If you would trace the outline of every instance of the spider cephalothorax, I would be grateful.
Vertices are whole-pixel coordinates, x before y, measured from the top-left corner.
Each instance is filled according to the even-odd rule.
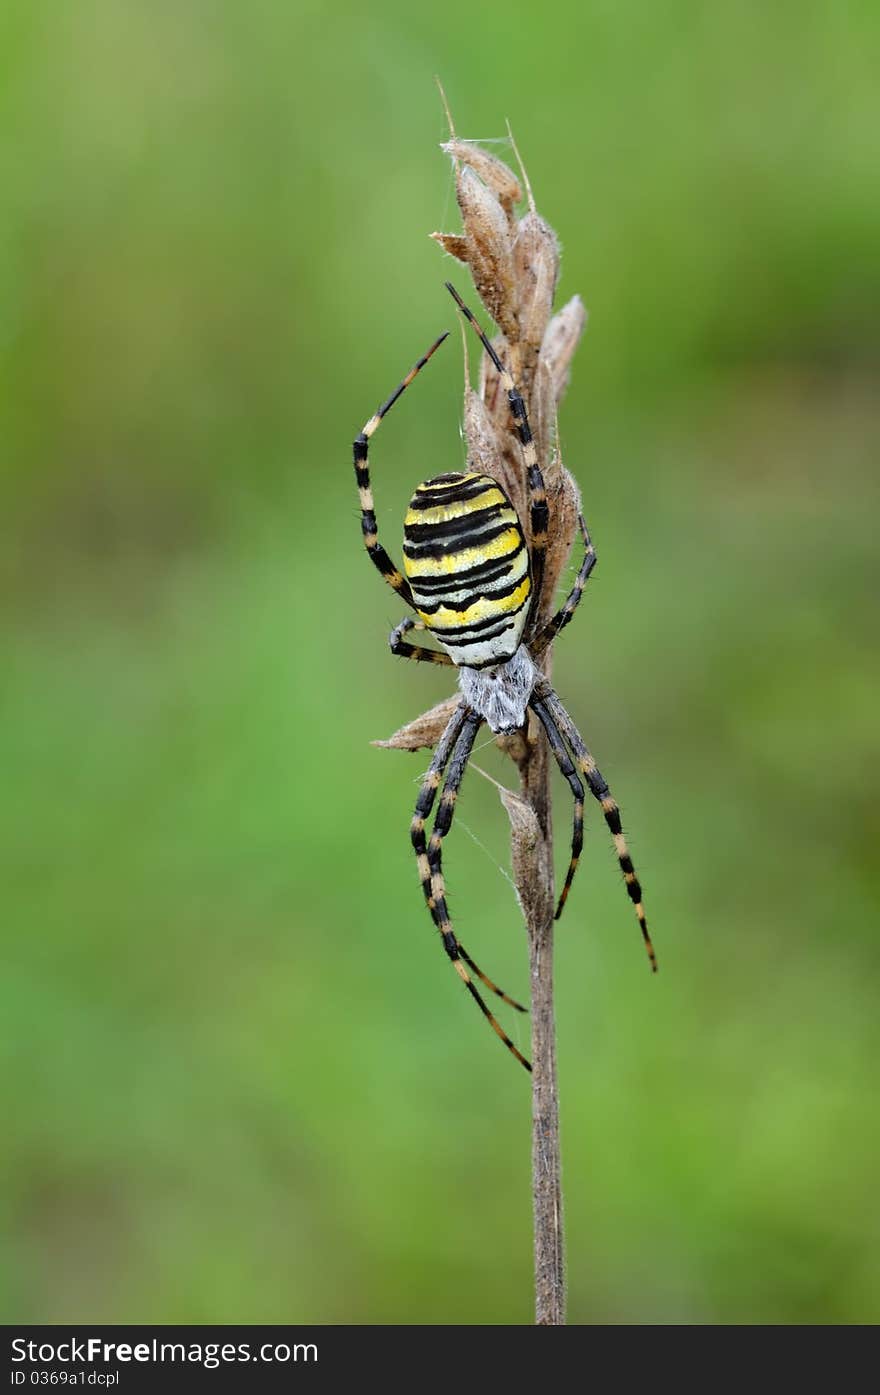
[[[403,576],[379,542],[368,467],[368,443],[385,415],[447,336],[442,335],[366,425],[354,442],[354,464],[360,495],[364,541],[369,555],[386,580],[419,617],[404,619],[390,635],[390,648],[397,656],[458,667],[461,698],[438,742],[418,799],[410,830],[426,903],[450,960],[497,1034],[527,1070],[531,1067],[489,1011],[468,970],[508,1004],[525,1012],[483,973],[465,951],[449,920],[441,861],[442,840],[450,829],[457,795],[480,726],[484,720],[495,734],[522,729],[531,708],[542,725],[554,756],[575,797],[571,858],[556,913],[558,919],[567,898],[583,844],[584,781],[602,809],[654,969],[656,964],[643,909],[641,891],[623,834],[618,807],[575,725],[537,664],[541,656],[572,616],[597,558],[583,517],[579,519],[586,552],[573,588],[562,608],[542,627],[537,623],[548,527],[547,499],[524,400],[493,347],[451,285],[447,287],[477,333],[507,395],[522,450],[529,493],[529,537],[506,492],[489,473],[443,473],[418,486],[405,519]],[[430,631],[443,648],[437,651],[403,639],[414,628]],[[430,838],[425,833],[442,779],[443,787]]]

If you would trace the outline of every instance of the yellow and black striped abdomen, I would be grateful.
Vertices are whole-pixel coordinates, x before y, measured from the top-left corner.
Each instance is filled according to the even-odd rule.
[[[504,490],[492,477],[480,474],[443,474],[420,485],[413,496],[404,523],[404,567],[420,618],[460,667],[485,668],[506,662],[519,648],[532,592],[529,557],[520,521]]]

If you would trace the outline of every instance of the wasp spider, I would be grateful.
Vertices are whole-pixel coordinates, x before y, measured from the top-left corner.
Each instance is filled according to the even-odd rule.
[[[404,576],[379,542],[368,464],[368,446],[381,421],[448,335],[439,337],[362,429],[353,448],[366,551],[386,581],[419,618],[405,617],[390,635],[390,651],[400,657],[458,668],[461,699],[441,736],[419,794],[410,830],[424,897],[449,959],[495,1032],[526,1070],[532,1069],[486,1005],[474,978],[518,1011],[527,1010],[504,993],[478,967],[455,934],[448,913],[441,861],[442,842],[450,829],[460,785],[479,729],[484,720],[494,734],[510,733],[523,728],[531,708],[545,730],[553,754],[574,795],[571,858],[555,915],[559,918],[569,893],[583,844],[584,781],[601,806],[653,968],[657,966],[642,904],[642,893],[624,837],[618,807],[574,723],[538,666],[541,656],[572,617],[597,559],[583,516],[579,520],[586,552],[575,583],[564,604],[543,627],[537,624],[549,518],[546,493],[523,397],[474,317],[450,284],[446,284],[498,371],[522,449],[529,494],[531,546],[506,492],[490,474],[446,472],[421,483],[411,500],[404,527]],[[429,630],[443,647],[440,651],[415,644],[403,637],[415,628]],[[426,830],[442,782],[443,787],[430,838]]]

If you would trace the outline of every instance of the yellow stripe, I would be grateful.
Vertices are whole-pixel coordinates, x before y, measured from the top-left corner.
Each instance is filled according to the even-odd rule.
[[[416,493],[429,492],[440,489],[449,489],[457,487],[466,481],[481,479],[491,482],[490,477],[473,474],[464,474],[445,481],[438,479],[423,482],[417,486]]]
[[[499,521],[510,522],[516,517],[505,496],[497,486],[491,484],[481,493],[469,499],[439,505],[426,509],[409,509],[405,518],[405,526],[441,523],[458,518],[464,518],[476,511],[497,505],[506,506],[499,516]]]
[[[526,576],[520,586],[508,595],[497,599],[490,596],[482,597],[464,611],[451,610],[441,606],[436,612],[431,614],[419,613],[429,628],[452,629],[465,629],[479,621],[498,616],[499,619],[520,607],[528,596],[531,588],[530,578]]]
[[[434,479],[421,482],[416,489],[416,493],[431,492],[438,489],[456,488],[463,484],[468,484],[479,481],[489,486],[497,486],[497,482],[494,478],[480,472],[466,472],[454,475],[451,479],[442,480],[438,477]]]
[[[409,578],[427,577],[448,575],[485,561],[511,557],[523,546],[519,526],[508,529],[482,546],[475,546],[437,557],[425,557],[416,559],[404,556],[405,569]]]
[[[491,582],[490,585],[495,586],[502,584],[512,586],[520,582],[529,570],[529,561],[526,549],[523,545],[518,552],[512,555],[504,576]],[[468,577],[461,579],[451,572],[448,578],[448,584],[444,589],[443,597],[434,596],[434,600],[447,599],[452,600],[464,592],[480,591],[479,583]],[[415,576],[412,579],[414,587],[418,589],[420,578]]]

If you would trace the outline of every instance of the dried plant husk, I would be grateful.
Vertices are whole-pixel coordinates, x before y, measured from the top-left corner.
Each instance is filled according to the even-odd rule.
[[[499,787],[499,796],[509,818],[511,830],[511,859],[514,885],[526,923],[530,924],[536,909],[534,877],[533,871],[535,854],[541,838],[540,826],[534,809],[522,796],[504,787]]]
[[[386,749],[399,749],[413,751],[434,746],[448,723],[453,712],[461,700],[459,695],[455,694],[439,703],[399,729],[388,739],[377,739],[370,743],[375,746]]]
[[[551,227],[536,212],[529,210],[519,222],[513,250],[514,266],[519,305],[518,310],[519,341],[521,348],[520,374],[531,377],[550,319],[559,270],[559,247],[557,238]]]
[[[492,420],[484,402],[469,385],[465,382],[464,415],[464,429],[468,450],[469,468],[497,479],[509,497],[520,519],[528,518],[527,490],[520,462],[511,446],[510,435],[505,422],[503,432],[499,432]]]
[[[456,194],[463,221],[468,263],[481,300],[497,324],[506,333],[516,335],[518,299],[514,274],[512,233],[509,219],[495,194],[469,165],[461,165],[456,172]]]
[[[575,295],[553,318],[547,326],[541,348],[541,361],[549,370],[553,384],[554,399],[558,407],[568,386],[571,360],[587,323],[588,313],[579,295]]]
[[[449,254],[466,265],[469,264],[469,246],[467,237],[459,234],[446,234],[435,231],[429,235],[434,240]]]
[[[441,149],[455,160],[472,169],[488,188],[492,190],[507,215],[512,218],[514,207],[523,199],[523,191],[519,181],[507,165],[474,142],[453,137],[441,145]]]

